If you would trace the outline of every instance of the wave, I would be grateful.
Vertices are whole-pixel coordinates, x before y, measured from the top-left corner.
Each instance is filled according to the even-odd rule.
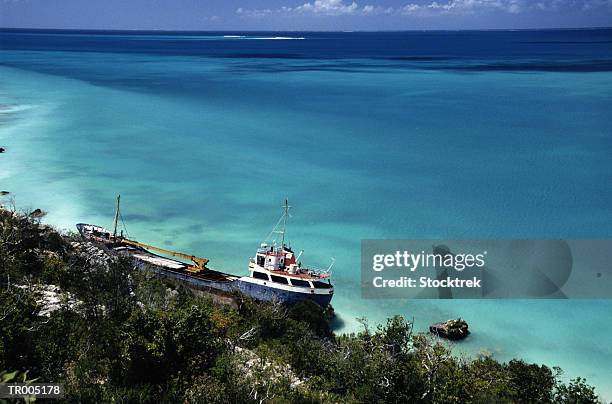
[[[247,39],[264,40],[303,40],[306,38],[302,37],[287,37],[278,36],[274,37],[250,37]]]
[[[456,57],[446,56],[392,56],[388,57],[383,57],[382,59],[392,60],[399,61],[443,61],[448,60],[457,59]]]
[[[232,53],[230,54],[226,54],[215,56],[218,58],[224,58],[247,59],[302,59],[306,58],[303,54],[281,53]]]
[[[12,114],[28,110],[32,108],[32,106],[27,104],[0,104],[0,114]]]
[[[138,35],[124,36],[124,38],[131,41],[197,41],[212,41],[235,40],[301,40],[306,39],[303,37],[286,37],[282,36],[268,37],[241,35],[224,35],[220,36],[214,35]]]
[[[223,35],[222,39],[235,39],[258,40],[303,40],[306,38],[302,37],[298,37],[278,36],[273,36],[268,37],[258,36],[236,35]]]
[[[517,41],[517,43],[526,44],[605,44],[612,43],[612,41],[608,40],[592,40],[590,41],[586,40],[582,40],[570,41],[566,40],[564,41]]]
[[[519,71],[558,72],[605,72],[612,71],[612,60],[596,60],[592,61],[560,62],[504,62],[477,64],[451,65],[447,68],[451,70],[474,71],[502,71],[515,72]]]
[[[506,72],[510,73],[527,72],[550,72],[573,73],[612,72],[612,60],[572,61],[558,61],[554,62],[540,61],[463,61],[459,59],[445,58],[438,59],[432,58],[386,58],[354,59],[314,59],[302,54],[247,53],[218,55],[217,57],[243,59],[254,59],[247,64],[231,66],[235,71],[244,71],[274,73],[291,72],[324,71],[362,73],[382,73],[393,70],[429,70],[482,73],[489,72]],[[285,60],[285,63],[272,63],[263,59],[272,59]]]

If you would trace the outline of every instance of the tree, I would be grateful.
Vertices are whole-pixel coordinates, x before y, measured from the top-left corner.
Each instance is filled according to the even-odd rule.
[[[539,366],[535,364],[528,364],[521,360],[511,360],[506,367],[508,373],[509,379],[508,383],[514,391],[515,396],[514,399],[522,401],[544,403],[552,401],[553,388],[555,384],[555,378],[551,369],[543,365]]]
[[[595,404],[599,402],[598,398],[593,387],[587,384],[585,379],[579,377],[570,381],[569,385],[561,384],[558,385],[555,393],[554,401],[558,403],[571,404]]]

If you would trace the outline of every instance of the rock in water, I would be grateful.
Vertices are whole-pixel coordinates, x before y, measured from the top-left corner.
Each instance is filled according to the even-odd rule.
[[[460,318],[458,319],[451,319],[444,322],[436,323],[429,327],[431,333],[441,337],[453,340],[457,340],[465,338],[469,334],[468,325],[466,321]]]
[[[5,148],[1,147],[0,148],[0,153],[3,153],[7,150]]]
[[[9,194],[11,193],[7,191],[0,191],[0,196],[10,195]]]
[[[40,218],[44,216],[45,216],[46,213],[40,209],[36,209],[30,213],[30,216],[34,218]]]

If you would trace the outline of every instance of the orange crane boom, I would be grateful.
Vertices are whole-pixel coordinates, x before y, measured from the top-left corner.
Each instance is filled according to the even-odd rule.
[[[172,251],[149,245],[128,239],[123,238],[119,240],[121,243],[150,250],[152,250],[175,257],[178,257],[183,259],[190,260],[194,263],[194,266],[190,266],[189,268],[191,272],[198,272],[202,271],[206,269],[206,265],[209,261],[208,259],[186,254],[179,252]]]

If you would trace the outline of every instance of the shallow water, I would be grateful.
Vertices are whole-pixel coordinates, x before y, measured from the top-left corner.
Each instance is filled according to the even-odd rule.
[[[298,250],[304,248],[303,262],[324,267],[335,257],[333,276],[336,289],[334,300],[340,331],[356,331],[361,315],[377,323],[396,313],[415,318],[416,329],[424,331],[429,323],[460,316],[468,320],[474,333],[456,347],[469,355],[486,349],[502,360],[516,357],[565,369],[568,376],[586,376],[608,398],[612,397],[612,387],[606,375],[612,374],[611,301],[367,301],[359,299],[359,246],[362,238],[610,238],[612,227],[612,143],[612,32],[591,30],[586,32],[452,33],[326,34],[302,33],[246,34],[250,39],[222,37],[241,33],[218,33],[214,35],[126,35],[2,32],[0,68],[0,143],[9,150],[0,156],[0,190],[11,191],[19,206],[48,210],[47,221],[70,230],[80,220],[111,226],[115,194],[122,194],[123,217],[131,237],[210,258],[212,267],[238,274],[247,273],[247,260],[277,220],[285,195],[293,206],[288,236]],[[263,37],[304,37],[300,40],[253,40]]]

